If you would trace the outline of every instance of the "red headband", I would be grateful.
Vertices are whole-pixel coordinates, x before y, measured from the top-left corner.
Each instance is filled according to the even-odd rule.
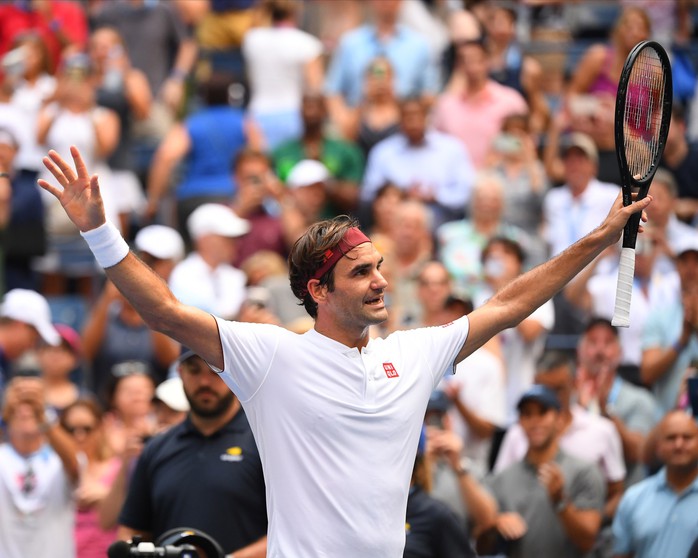
[[[348,230],[335,248],[326,250],[323,256],[323,263],[313,276],[314,279],[320,279],[347,253],[357,246],[370,241],[368,237],[356,227],[353,227]]]

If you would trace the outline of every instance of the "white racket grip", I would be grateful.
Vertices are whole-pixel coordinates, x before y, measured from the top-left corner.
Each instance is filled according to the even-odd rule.
[[[614,313],[612,321],[612,325],[618,327],[629,327],[630,323],[630,311],[634,273],[635,261],[635,249],[623,247],[621,251]]]

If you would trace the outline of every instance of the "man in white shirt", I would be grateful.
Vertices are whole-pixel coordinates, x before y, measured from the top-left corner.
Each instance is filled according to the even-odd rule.
[[[169,286],[175,296],[182,302],[231,320],[236,316],[245,297],[246,278],[245,273],[229,264],[235,256],[236,239],[248,232],[250,227],[248,221],[241,219],[227,206],[212,203],[202,205],[192,212],[187,221],[187,226],[195,248],[190,254],[173,269],[169,279]]]
[[[71,149],[76,170],[52,150],[44,161],[62,188],[40,180],[40,186],[57,197],[92,249],[100,265],[153,329],[165,332],[190,347],[218,371],[244,407],[258,445],[266,479],[269,520],[268,557],[273,558],[300,556],[360,556],[364,558],[402,558],[405,540],[405,510],[416,450],[428,398],[443,375],[501,330],[513,326],[540,306],[604,249],[615,242],[631,214],[644,209],[651,201],[651,196],[624,208],[619,197],[601,226],[563,254],[520,277],[472,313],[444,326],[396,332],[384,339],[369,339],[369,326],[384,322],[388,316],[383,297],[388,284],[381,272],[382,257],[352,219],[343,217],[316,223],[294,244],[289,261],[291,289],[315,321],[314,328],[301,336],[273,325],[226,321],[177,300],[152,271],[129,252],[128,246],[104,214],[97,177],[89,174],[76,147]]]

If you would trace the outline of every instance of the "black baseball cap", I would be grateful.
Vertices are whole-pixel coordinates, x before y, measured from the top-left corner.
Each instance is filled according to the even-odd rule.
[[[517,405],[517,409],[520,411],[522,406],[529,401],[535,401],[547,409],[554,409],[559,412],[561,408],[560,403],[555,393],[545,386],[538,384],[533,384],[521,397]]]

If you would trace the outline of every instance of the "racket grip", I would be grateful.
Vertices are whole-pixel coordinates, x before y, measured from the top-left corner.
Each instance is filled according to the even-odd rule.
[[[635,248],[622,247],[621,251],[614,314],[611,322],[613,326],[620,327],[629,327],[630,323],[630,311],[632,292],[635,262]]]

